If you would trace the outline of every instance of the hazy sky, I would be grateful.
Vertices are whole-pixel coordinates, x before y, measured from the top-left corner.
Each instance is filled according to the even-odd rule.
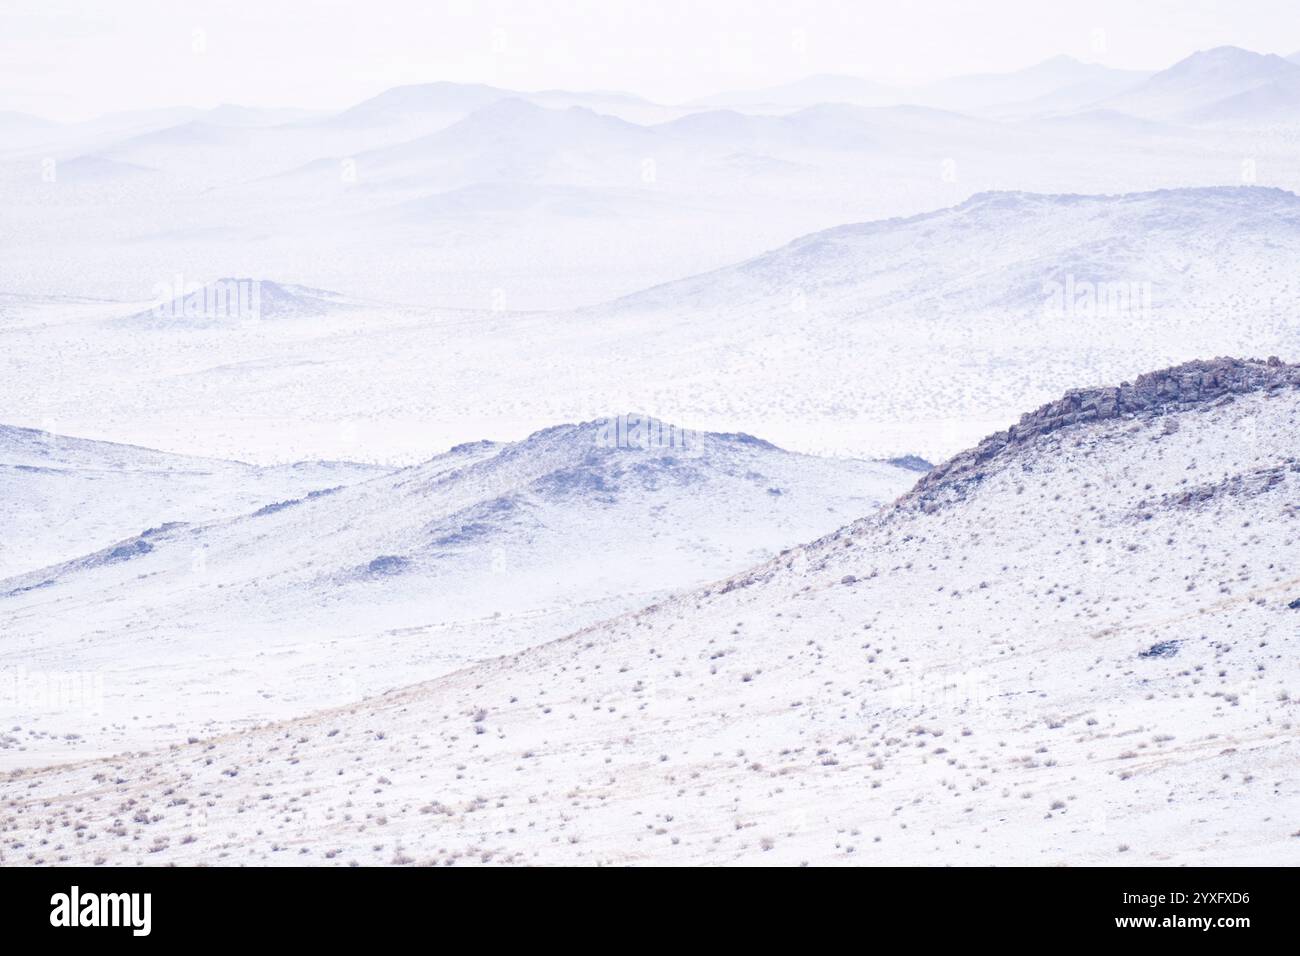
[[[175,105],[212,106],[222,102],[331,108],[345,106],[394,85],[435,80],[476,81],[517,88],[620,89],[671,103],[722,90],[780,83],[812,73],[849,73],[890,81],[923,80],[970,72],[1016,69],[1060,53],[1121,67],[1159,69],[1197,49],[1229,44],[1285,55],[1300,50],[1300,0],[783,0],[297,0],[0,0],[0,107],[67,120],[113,110]]]

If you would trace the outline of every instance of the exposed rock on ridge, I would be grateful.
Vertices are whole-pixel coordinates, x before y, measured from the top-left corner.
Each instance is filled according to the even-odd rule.
[[[1008,448],[1018,446],[1071,425],[1179,411],[1229,395],[1282,388],[1300,388],[1300,364],[1288,364],[1275,357],[1265,360],[1221,357],[1211,360],[1198,360],[1139,376],[1134,383],[1125,382],[1118,386],[1069,390],[1062,398],[1023,415],[1015,426],[987,437],[976,446],[933,468],[899,504],[925,507],[934,505],[938,489],[981,479],[983,466]]]

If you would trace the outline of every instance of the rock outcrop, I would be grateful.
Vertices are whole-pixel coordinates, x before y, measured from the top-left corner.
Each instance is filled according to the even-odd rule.
[[[1023,415],[1015,426],[987,437],[976,446],[933,468],[900,503],[925,507],[935,502],[935,493],[941,488],[980,480],[984,465],[1004,451],[1072,425],[1180,411],[1230,395],[1283,388],[1300,388],[1300,364],[1288,364],[1273,356],[1267,360],[1223,358],[1198,360],[1139,376],[1135,382],[1117,386],[1070,390],[1064,397]]]

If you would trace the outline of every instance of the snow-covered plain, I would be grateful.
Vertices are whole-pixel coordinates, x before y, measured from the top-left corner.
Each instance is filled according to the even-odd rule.
[[[9,325],[0,335],[11,374],[0,379],[0,399],[18,424],[197,454],[273,463],[312,458],[411,464],[451,445],[492,435],[515,440],[556,422],[588,420],[631,406],[691,427],[755,433],[795,451],[863,458],[950,455],[1022,410],[1070,387],[1120,380],[1153,368],[1204,356],[1261,353],[1300,358],[1295,262],[1300,261],[1300,198],[1277,188],[1228,186],[1106,196],[981,193],[957,205],[908,218],[852,224],[806,236],[747,261],[578,311],[558,313],[438,310],[296,296],[284,310],[267,291],[261,322],[149,321],[147,302],[55,313],[45,300],[11,299]]]

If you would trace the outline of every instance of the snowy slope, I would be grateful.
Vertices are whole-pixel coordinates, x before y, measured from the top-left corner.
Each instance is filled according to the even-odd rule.
[[[0,129],[7,134],[22,134],[37,130],[46,130],[56,127],[58,124],[38,116],[17,111],[4,110],[0,112]]]
[[[433,128],[461,118],[477,109],[513,95],[511,91],[480,84],[461,84],[445,82],[394,87],[333,115],[314,120],[312,125],[343,128],[364,127],[425,121]]]
[[[518,99],[544,107],[562,109],[581,107],[636,122],[662,117],[675,111],[636,96],[619,92],[551,90],[526,92],[479,84],[434,82],[394,87],[335,114],[314,120],[312,126],[329,129],[367,129],[386,126],[403,128],[414,134],[432,132],[462,119],[477,110],[506,99]]]
[[[1256,86],[1196,110],[1188,117],[1191,121],[1202,124],[1253,127],[1276,125],[1293,126],[1300,123],[1300,66],[1293,72],[1260,86]]]
[[[878,422],[908,423],[925,437],[921,452],[941,455],[977,438],[1028,398],[1036,402],[1075,384],[1096,384],[1199,355],[1239,353],[1251,347],[1300,358],[1300,327],[1293,304],[1299,287],[1290,263],[1300,260],[1300,201],[1293,193],[1263,188],[1226,187],[1105,196],[987,193],[945,210],[910,218],[849,225],[813,234],[741,264],[665,285],[580,314],[583,321],[620,329],[628,354],[680,336],[696,343],[673,367],[677,382],[719,375],[732,384],[734,399],[756,417],[835,408],[820,416],[829,437],[849,433],[861,438]],[[766,432],[785,442],[787,435],[769,424]]]
[[[420,864],[440,863],[1295,864],[1295,648],[1300,580],[1294,537],[1300,498],[1300,367],[1218,360],[1142,377],[1126,387],[1071,393],[953,462],[898,504],[746,572],[557,640],[403,690],[287,723],[100,762],[14,774],[3,784],[5,862]]]
[[[1042,283],[1070,272],[1081,280],[1148,279],[1160,282],[1162,301],[1177,296],[1189,300],[1213,293],[1204,274],[1195,289],[1182,289],[1198,280],[1191,244],[1213,245],[1216,261],[1199,266],[1202,271],[1231,272],[1261,258],[1271,265],[1293,255],[1300,240],[1300,198],[1281,190],[1226,187],[1174,190],[1116,196],[1052,195],[1006,192],[979,194],[956,206],[915,217],[846,225],[800,238],[782,248],[728,268],[666,285],[620,300],[618,308],[630,310],[661,307],[747,310],[798,289],[805,294],[809,311],[864,312],[884,304],[915,302],[929,309],[961,295],[966,309],[986,309],[995,305],[1040,307],[1045,299]],[[1261,302],[1287,291],[1287,285],[1262,292]]]
[[[385,469],[342,462],[309,462],[263,469],[242,463],[171,455],[136,447],[73,438],[44,431],[0,426],[0,579],[96,551],[150,528],[174,521],[206,521],[247,512],[283,498],[347,484],[381,474]]]
[[[835,527],[899,495],[916,480],[916,472],[896,465],[795,455],[748,436],[654,430],[634,415],[607,431],[605,421],[553,427],[514,444],[474,442],[387,477],[272,503],[235,519],[154,527],[80,558],[0,582],[0,612],[6,620],[0,663],[45,671],[94,671],[105,676],[104,720],[65,750],[73,758],[86,747],[120,749],[249,720],[287,716],[441,674],[470,661],[531,645],[650,601],[669,591],[719,577]],[[54,731],[61,715],[47,715],[40,726]]]
[[[1280,56],[1259,54],[1236,47],[1225,46],[1197,52],[1155,75],[1134,89],[1102,101],[1098,105],[1141,117],[1167,120],[1192,119],[1226,100],[1282,80],[1300,77],[1300,67]]]

